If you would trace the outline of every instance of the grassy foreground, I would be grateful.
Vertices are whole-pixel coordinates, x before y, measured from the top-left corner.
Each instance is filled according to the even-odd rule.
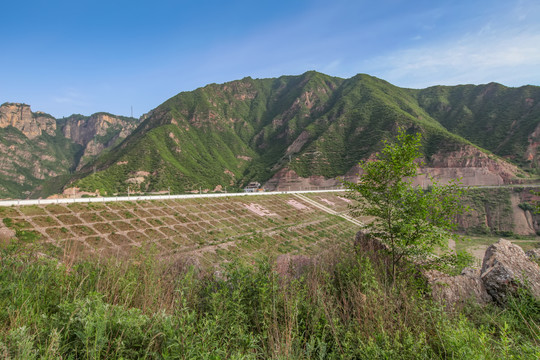
[[[287,359],[532,359],[540,359],[540,304],[523,295],[511,300],[505,309],[492,306],[481,308],[473,304],[451,311],[431,302],[426,294],[425,284],[404,273],[398,280],[400,292],[388,286],[383,273],[366,258],[346,247],[331,251],[295,270],[296,277],[278,275],[270,260],[247,265],[229,263],[216,273],[192,268],[186,258],[165,263],[156,261],[151,252],[146,251],[127,259],[118,258],[77,260],[67,253],[61,261],[37,256],[39,248],[32,252],[12,244],[0,249],[0,359],[264,359],[268,358]]]

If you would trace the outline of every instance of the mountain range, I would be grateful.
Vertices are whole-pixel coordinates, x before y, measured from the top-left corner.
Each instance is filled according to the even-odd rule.
[[[110,195],[129,191],[146,192],[170,191],[176,193],[201,189],[212,191],[241,188],[250,181],[258,181],[270,190],[296,189],[308,186],[332,186],[340,183],[338,178],[354,179],[361,170],[357,165],[361,159],[370,159],[381,147],[381,140],[391,140],[399,127],[423,134],[424,169],[417,182],[427,185],[429,174],[442,181],[459,176],[467,185],[492,185],[526,181],[538,173],[540,136],[540,86],[511,88],[495,83],[480,85],[438,86],[421,89],[405,89],[368,75],[360,74],[346,80],[310,71],[300,75],[266,79],[247,78],[222,84],[213,84],[172,97],[140,119],[129,118],[102,113],[89,116],[75,115],[60,120],[41,112],[32,113],[28,105],[5,103],[0,108],[0,197],[32,197],[72,191]]]

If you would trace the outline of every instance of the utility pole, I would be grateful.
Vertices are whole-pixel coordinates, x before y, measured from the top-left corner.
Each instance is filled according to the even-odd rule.
[[[131,106],[131,116],[133,119],[133,106]]]

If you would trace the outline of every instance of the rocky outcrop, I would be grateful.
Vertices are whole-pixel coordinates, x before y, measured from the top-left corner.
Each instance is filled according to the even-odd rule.
[[[491,297],[487,292],[483,282],[481,280],[479,271],[473,269],[465,268],[460,275],[454,276],[448,275],[436,270],[430,270],[423,273],[430,286],[432,297],[436,300],[449,306],[454,305],[462,305],[468,301],[472,301],[484,305],[492,301]]]
[[[65,124],[62,129],[64,136],[70,139],[76,143],[82,145],[84,149],[81,162],[77,168],[80,169],[85,162],[84,160],[98,155],[104,150],[114,145],[120,140],[125,138],[134,130],[138,123],[135,119],[117,116],[106,113],[97,113],[88,117],[79,115],[74,115],[67,118]]]
[[[42,135],[44,133],[54,136],[56,132],[56,120],[50,115],[40,112],[33,113],[29,105],[17,103],[5,103],[0,106],[0,128],[4,128],[8,126],[12,126],[22,132],[27,138],[32,139]]]
[[[523,250],[519,246],[512,244],[509,240],[500,239],[498,242],[488,247],[485,254],[481,271],[481,278],[488,292],[496,302],[503,304],[509,295],[515,293],[519,287],[523,287],[529,291],[535,298],[540,300],[540,266],[529,259]]]
[[[418,175],[413,179],[413,184],[426,188],[432,184],[434,180],[441,184],[445,184],[452,180],[460,178],[463,185],[468,186],[503,185],[512,182],[520,172],[517,167],[499,158],[481,151],[473,146],[463,146],[458,150],[450,152],[439,152],[431,156],[430,160],[426,166],[419,169]],[[336,187],[342,184],[337,178],[327,178],[320,176],[301,177],[293,170],[285,167],[280,170],[265,184],[265,188],[272,190],[296,190],[320,187]],[[308,133],[304,132],[287,148],[286,156],[300,151],[309,137]],[[355,164],[342,178],[348,181],[357,182],[362,172],[361,168]]]

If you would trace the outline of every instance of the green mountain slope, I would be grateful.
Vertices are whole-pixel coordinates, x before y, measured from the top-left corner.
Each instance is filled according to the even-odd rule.
[[[452,127],[455,117],[445,116],[436,100],[454,102],[449,95],[430,95],[430,91],[436,93],[436,89],[415,90],[399,88],[379,79],[361,74],[349,79],[337,78],[311,71],[299,76],[287,76],[271,79],[256,79],[248,78],[223,84],[211,84],[193,91],[180,93],[153,110],[142,124],[119,146],[82,169],[70,186],[75,186],[85,191],[99,190],[102,194],[125,193],[129,187],[131,191],[166,191],[169,187],[175,192],[203,189],[213,190],[225,187],[241,187],[250,181],[264,182],[279,177],[280,171],[291,170],[298,176],[305,178],[316,176],[327,178],[343,176],[359,162],[379,150],[381,140],[391,138],[398,127],[405,127],[411,131],[421,131],[424,135],[424,150],[428,164],[439,166],[461,166],[459,160],[445,160],[444,155],[476,157],[482,159],[465,165],[478,167],[507,168],[502,162],[482,150],[482,145],[497,154],[505,155],[487,146],[488,142],[461,134]],[[512,175],[512,171],[506,171],[505,180]],[[508,116],[501,112],[497,116]]]
[[[30,177],[29,169],[10,167],[6,172],[13,178],[0,174],[0,196],[26,197],[37,186],[34,196],[46,196],[70,187],[94,193],[97,189],[102,194],[171,191],[175,193],[203,189],[209,191],[242,187],[250,181],[265,183],[271,189],[315,185],[337,185],[336,177],[351,177],[358,172],[357,163],[381,149],[381,140],[392,138],[399,126],[422,134],[427,172],[442,180],[462,176],[467,184],[499,184],[512,181],[519,172],[516,165],[531,172],[538,171],[538,147],[540,143],[540,87],[508,88],[498,84],[452,86],[439,86],[418,90],[401,88],[363,73],[346,80],[311,71],[300,75],[266,79],[247,78],[222,84],[213,84],[174,96],[144,116],[144,122],[100,112],[89,117],[78,115],[58,120],[14,104],[1,105],[0,130],[4,132],[1,154],[7,159],[10,149],[26,149],[18,162],[23,165],[30,154],[47,154],[54,164],[48,164],[51,174]],[[20,175],[29,180],[15,180]],[[17,123],[16,117],[26,120]],[[500,157],[510,160],[513,166]]]
[[[517,88],[509,88],[496,83],[477,86],[469,85],[449,87],[437,86],[418,91],[417,96],[418,102],[431,116],[435,118],[447,129],[492,152],[497,155],[511,159],[518,164],[530,169],[538,169],[538,159],[536,151],[537,143],[540,139],[540,87],[532,86],[525,86]]]

